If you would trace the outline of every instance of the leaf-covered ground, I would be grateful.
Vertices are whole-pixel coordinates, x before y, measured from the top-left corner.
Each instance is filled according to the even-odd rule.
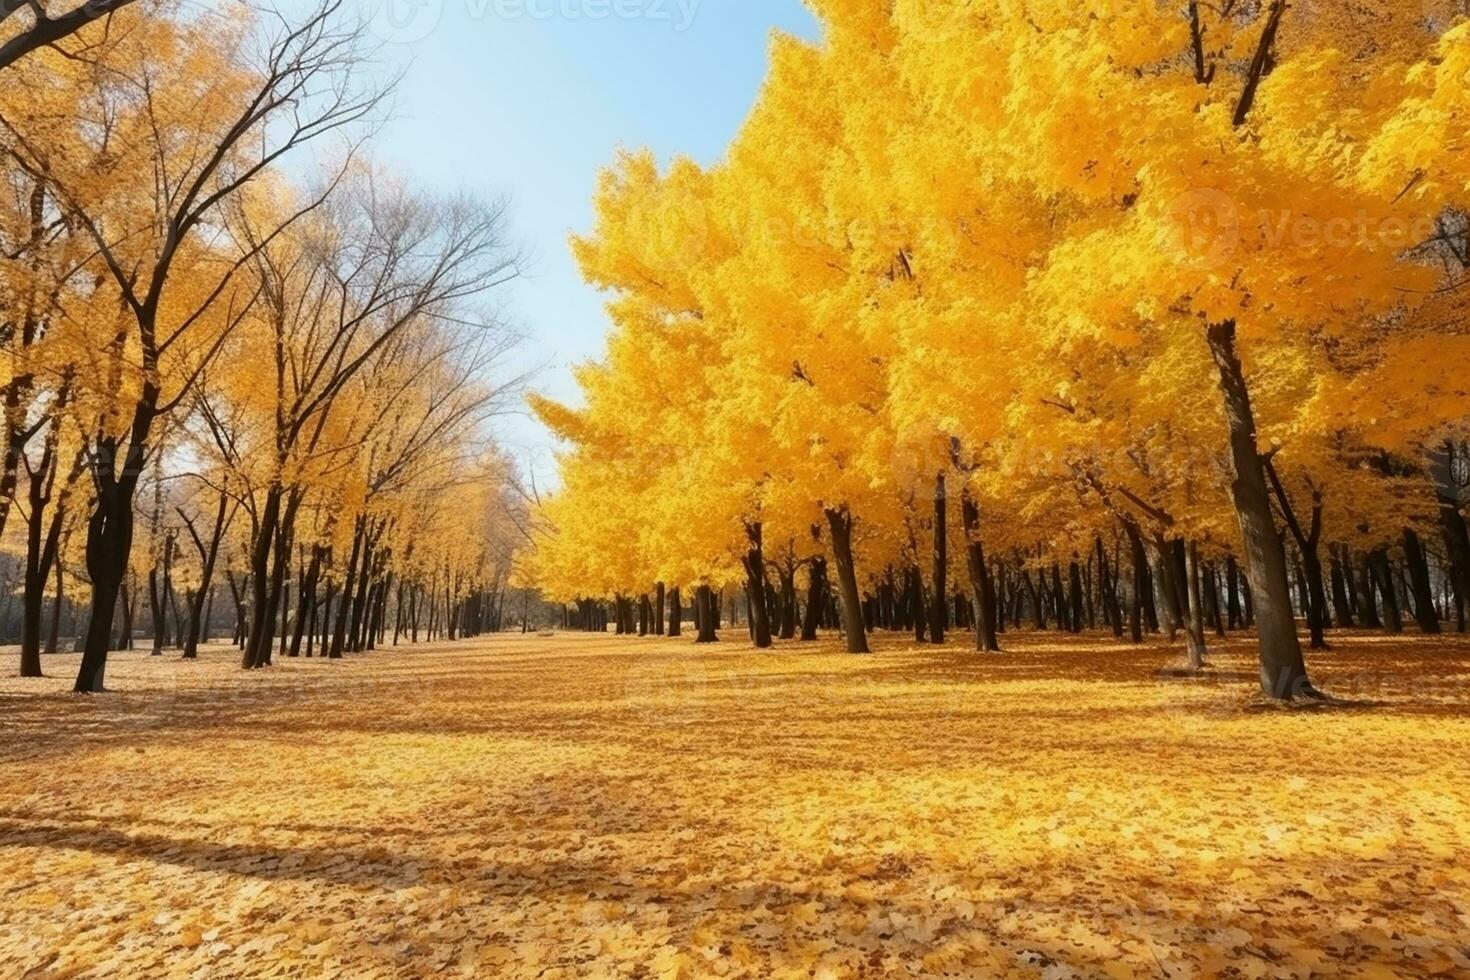
[[[1357,706],[1285,711],[1258,703],[1245,645],[1216,654],[1207,680],[1171,676],[1166,650],[1120,651],[1109,641],[1009,636],[1006,656],[927,648],[882,638],[870,659],[790,646],[760,655],[730,641],[709,651],[676,640],[512,637],[331,663],[304,660],[246,676],[224,650],[191,664],[129,653],[108,669],[113,695],[82,699],[64,693],[74,657],[47,658],[48,680],[0,679],[0,975],[9,976],[905,976],[1465,976],[1470,967],[1470,643],[1358,636],[1311,660],[1318,681]]]

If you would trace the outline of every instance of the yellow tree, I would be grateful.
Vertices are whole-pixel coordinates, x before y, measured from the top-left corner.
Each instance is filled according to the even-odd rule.
[[[958,112],[1009,161],[1010,176],[1056,207],[1060,218],[1045,268],[1032,285],[1032,308],[1049,328],[1131,344],[1148,335],[1158,348],[1204,343],[1221,391],[1232,495],[1260,626],[1262,689],[1273,698],[1311,693],[1290,608],[1285,557],[1272,517],[1249,375],[1254,358],[1267,359],[1279,339],[1304,332],[1342,340],[1422,291],[1433,280],[1403,254],[1463,188],[1464,157],[1448,134],[1463,121],[1466,28],[1389,3],[1363,5],[1313,21],[1294,23],[1286,2],[1169,8],[1057,2],[951,12],[902,3],[896,15],[910,25],[931,97]],[[955,99],[956,92],[987,92],[996,98]],[[1194,386],[1207,381],[1197,373],[1174,382]],[[945,29],[929,37],[936,18]]]
[[[318,202],[310,200],[241,254],[222,246],[217,233],[227,206],[298,146],[371,115],[382,96],[346,80],[359,59],[360,28],[341,19],[332,1],[292,24],[270,16],[252,21],[233,7],[186,21],[149,17],[134,6],[118,16],[129,18],[128,30],[107,52],[107,70],[88,74],[90,88],[63,121],[6,114],[1,121],[18,164],[49,187],[68,215],[92,240],[102,274],[119,293],[128,318],[106,347],[112,351],[111,389],[118,401],[114,415],[93,437],[90,458],[97,499],[88,530],[88,565],[93,591],[90,624],[76,690],[100,691],[116,600],[133,539],[133,500],[158,419],[186,400],[200,370],[214,357],[255,296],[236,274],[264,242]]]
[[[278,235],[279,217],[242,212],[235,221],[242,247],[252,255],[245,277],[259,289],[259,313],[246,328],[254,348],[271,354],[245,382],[261,410],[269,454],[252,546],[252,640],[243,657],[246,668],[270,663],[270,629],[281,607],[281,590],[290,562],[294,523],[310,483],[292,474],[332,451],[323,442],[332,408],[358,375],[386,353],[401,353],[403,334],[435,318],[470,320],[477,316],[471,302],[516,276],[518,255],[505,241],[504,206],[463,197],[438,198],[410,193],[401,183],[365,166],[356,168],[339,186],[320,192],[310,215]],[[485,320],[485,335],[495,337],[496,350],[480,354],[485,361],[502,352],[509,334]]]

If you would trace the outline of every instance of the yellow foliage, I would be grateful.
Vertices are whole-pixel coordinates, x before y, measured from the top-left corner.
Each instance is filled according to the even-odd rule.
[[[679,160],[662,172],[648,151],[623,155],[597,185],[595,229],[572,245],[589,283],[614,292],[607,357],[579,372],[585,407],[533,406],[566,445],[562,484],[534,567],[555,595],[639,594],[654,581],[721,581],[746,544],[743,525],[763,523],[767,541],[809,552],[824,509],[845,508],[857,518],[861,575],[924,560],[914,534],[937,473],[960,477],[984,511],[982,534],[992,551],[1067,555],[1124,518],[1239,555],[1219,370],[1204,340],[1210,324],[1234,323],[1254,410],[1257,442],[1294,493],[1322,495],[1329,541],[1378,546],[1425,519],[1418,497],[1363,462],[1387,454],[1412,469],[1428,446],[1466,428],[1463,358],[1464,201],[1470,186],[1470,30],[1453,4],[1371,3],[1308,13],[1287,5],[1119,4],[1112,0],[974,4],[821,0],[821,43],[776,36],[761,96],[721,163],[705,171]],[[579,543],[551,541],[576,527]]]

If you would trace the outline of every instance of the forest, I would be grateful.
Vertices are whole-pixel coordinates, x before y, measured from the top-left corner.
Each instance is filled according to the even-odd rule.
[[[519,408],[521,381],[504,364],[518,337],[498,318],[491,298],[519,273],[520,255],[505,221],[506,201],[424,191],[372,159],[372,140],[397,78],[372,70],[373,36],[339,0],[293,15],[231,4],[199,13],[167,4],[132,4],[16,61],[0,104],[0,136],[6,184],[0,228],[3,239],[4,460],[0,491],[6,594],[0,627],[19,640],[21,676],[40,676],[42,651],[57,652],[63,609],[83,654],[74,689],[102,691],[108,652],[143,642],[193,658],[215,630],[235,637],[245,668],[268,667],[276,656],[337,657],[387,641],[479,634],[500,625],[524,503],[512,463],[487,434],[490,421]]]
[[[1106,629],[1133,645],[1157,631],[1176,641],[1187,669],[1206,666],[1211,636],[1246,628],[1257,637],[1262,694],[1273,700],[1318,699],[1303,649],[1327,649],[1331,628],[1464,632],[1470,581],[1466,293],[1470,235],[1466,214],[1470,31],[1459,4],[1111,3],[886,4],[821,0],[822,44],[778,36],[759,98],[722,160],[710,167],[628,150],[600,178],[594,229],[572,243],[586,280],[610,295],[607,356],[579,369],[580,403],[534,398],[539,417],[565,441],[559,492],[543,506],[527,573],[583,627],[657,633],[670,610],[691,598],[699,641],[716,640],[722,593],[740,600],[755,647],[839,627],[851,653],[866,653],[871,630],[900,630],[937,644],[953,629],[973,631],[978,651],[1000,651],[1007,628]]]
[[[1463,0],[711,0],[670,29],[662,2],[426,3],[384,12],[376,0],[0,0],[0,902],[0,977],[978,978],[1401,978],[1470,976],[1470,315],[1470,5]]]

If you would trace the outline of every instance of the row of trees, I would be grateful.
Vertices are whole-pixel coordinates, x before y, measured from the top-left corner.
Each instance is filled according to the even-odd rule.
[[[81,29],[68,50],[38,49],[11,66],[0,94],[0,150],[6,190],[0,205],[0,340],[4,346],[4,456],[0,487],[0,532],[23,556],[22,674],[39,674],[40,609],[51,577],[75,549],[91,590],[76,691],[102,691],[108,650],[130,643],[144,591],[156,650],[174,638],[193,657],[223,578],[240,613],[244,667],[263,667],[279,649],[295,656],[319,634],[324,655],[364,648],[388,632],[455,634],[496,626],[523,510],[510,467],[489,441],[488,423],[518,403],[517,379],[493,383],[515,338],[486,307],[486,297],[518,272],[502,203],[413,191],[372,163],[366,152],[389,93],[360,23],[333,0],[295,16],[230,4],[201,11],[152,2],[135,4]]]
[[[1470,171],[1461,136],[1470,120],[1470,26],[1461,2],[1306,5],[1264,0],[1219,4],[1041,0],[1002,5],[818,0],[822,42],[776,38],[762,95],[722,162],[707,169],[681,159],[661,171],[648,153],[622,155],[597,187],[595,230],[573,244],[588,281],[613,293],[607,357],[580,370],[582,408],[538,400],[537,412],[569,445],[527,570],[555,598],[636,599],[660,582],[681,584],[709,624],[712,591],[733,584],[748,594],[756,644],[787,628],[800,573],[819,620],[830,581],[851,651],[866,651],[866,629],[902,608],[933,637],[970,618],[981,650],[1026,605],[1033,620],[1106,621],[1137,639],[1150,618],[1185,634],[1192,664],[1204,662],[1207,627],[1234,601],[1258,631],[1262,690],[1273,698],[1312,697],[1296,613],[1320,646],[1327,626],[1376,622],[1409,608],[1425,631],[1463,620],[1470,593],[1470,543],[1464,519],[1470,338],[1463,306],[1470,238],[1464,205]]]
[[[1136,549],[1119,527],[1108,541],[1099,536],[1085,556],[1072,553],[1065,564],[1042,552],[991,560],[986,567],[993,596],[973,596],[947,561],[941,572],[950,592],[941,596],[919,566],[887,566],[864,587],[861,608],[865,630],[911,633],[918,642],[944,642],[950,629],[977,631],[977,601],[988,603],[993,631],[975,636],[981,650],[998,650],[998,637],[1009,629],[1055,630],[1074,633],[1103,627],[1138,644],[1146,634],[1167,634],[1172,641],[1184,632],[1197,666],[1203,665],[1205,632],[1221,636],[1255,627],[1254,596],[1233,555],[1220,562],[1189,556],[1190,541],[1174,539],[1152,554],[1146,545]],[[755,646],[767,647],[774,639],[816,641],[819,629],[841,629],[840,607],[826,579],[826,554],[817,553],[803,559],[791,557],[763,561],[759,590],[748,580],[692,592],[693,606],[684,607],[681,590],[659,583],[640,595],[615,594],[610,600],[581,598],[562,605],[561,626],[566,629],[641,635],[681,635],[683,623],[692,622],[703,642],[714,642],[722,625],[745,625]],[[1466,632],[1466,610],[1448,572],[1448,559],[1427,549],[1414,530],[1406,528],[1401,552],[1382,547],[1355,555],[1339,545],[1329,548],[1330,575],[1308,580],[1300,551],[1289,552],[1294,572],[1289,596],[1295,616],[1306,624],[1314,648],[1327,648],[1327,629],[1369,628],[1400,635],[1411,621],[1424,633],[1437,634],[1446,626]],[[1198,576],[1198,636],[1189,590]],[[949,555],[967,544],[953,534],[942,546]]]

